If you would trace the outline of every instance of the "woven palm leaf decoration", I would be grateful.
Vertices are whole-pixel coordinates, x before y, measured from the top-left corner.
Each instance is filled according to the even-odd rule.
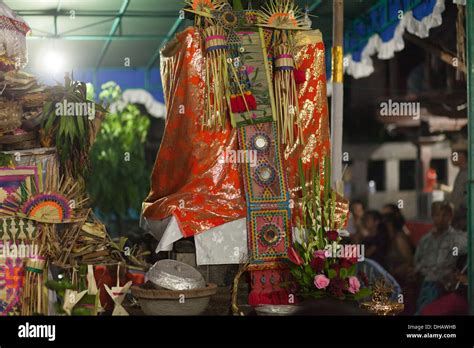
[[[303,13],[297,4],[295,4],[294,0],[269,0],[259,13],[259,25],[265,27],[281,30],[305,30],[309,29]]]
[[[205,95],[206,99],[205,103],[206,107],[202,122],[203,128],[212,129],[223,129],[225,125],[228,108],[228,102],[226,96],[229,81],[228,76],[227,62],[229,46],[227,40],[227,34],[217,14],[221,13],[224,8],[230,6],[226,0],[185,0],[186,6],[184,10],[195,14],[195,27],[199,29],[203,38],[204,42],[203,46],[205,54],[205,76],[206,90]],[[231,21],[234,19],[224,13],[224,20]]]
[[[212,11],[220,10],[223,6],[228,5],[228,0],[185,0],[185,4],[188,6],[183,10],[193,13],[197,15],[195,19],[197,21],[196,26],[200,26],[201,17],[213,18]]]
[[[21,192],[17,192],[8,197],[4,202],[0,209],[0,214],[25,218],[43,223],[69,223],[83,220],[86,213],[81,209],[88,200],[84,195],[78,182],[70,178],[65,178],[57,179],[57,171],[53,169],[52,171],[47,171],[48,175],[45,185],[41,179],[36,183],[30,187],[23,185]]]
[[[308,30],[308,23],[303,13],[293,0],[269,0],[259,13],[259,26],[266,28],[272,29],[272,35],[270,47],[274,49],[269,53],[273,56],[274,86],[276,105],[276,119],[279,138],[282,143],[292,145],[296,143],[303,143],[302,127],[300,123],[298,99],[295,76],[295,72],[297,68],[294,58],[294,35],[297,30]]]
[[[227,36],[222,26],[215,24],[204,29],[204,35],[206,55],[206,72],[207,94],[207,109],[203,123],[204,127],[211,129],[222,129],[225,124],[228,109],[227,105],[226,92],[228,88],[227,64],[228,52]]]

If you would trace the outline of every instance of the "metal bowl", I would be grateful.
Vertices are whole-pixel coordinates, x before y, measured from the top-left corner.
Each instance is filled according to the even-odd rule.
[[[254,308],[258,316],[290,316],[295,314],[300,308],[300,306],[292,305],[260,305]]]
[[[178,291],[179,290],[187,290],[205,288],[206,283],[201,273],[194,268],[184,263],[173,260],[162,260],[155,263],[149,270],[146,275],[146,280],[148,280],[158,287],[165,289]]]

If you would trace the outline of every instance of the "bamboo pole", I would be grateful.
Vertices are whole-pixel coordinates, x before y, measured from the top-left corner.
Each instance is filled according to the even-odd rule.
[[[467,20],[467,45],[468,55],[467,59],[468,85],[468,139],[469,143],[468,154],[469,161],[468,162],[468,215],[468,278],[469,282],[468,287],[468,294],[470,313],[472,316],[474,313],[474,217],[472,213],[474,206],[474,41],[474,1],[467,1],[466,22]]]
[[[331,104],[332,102],[331,113],[331,151],[332,159],[331,163],[332,169],[332,177],[331,186],[337,191],[342,194],[342,148],[343,126],[343,44],[344,18],[344,0],[333,0],[333,36],[332,59],[332,82],[333,90]]]

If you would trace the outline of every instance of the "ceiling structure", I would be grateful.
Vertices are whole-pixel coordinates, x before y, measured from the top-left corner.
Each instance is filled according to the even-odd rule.
[[[80,68],[112,68],[129,67],[150,69],[159,65],[159,48],[177,32],[191,22],[180,19],[180,11],[184,3],[178,0],[28,0],[3,0],[6,4],[20,15],[31,26],[32,34],[28,39],[30,62],[28,68],[34,70],[41,69],[46,53],[52,50],[60,52],[64,55],[65,69],[70,70]],[[308,6],[312,15],[313,27],[321,29],[326,38],[330,40],[332,23],[332,0],[296,0],[303,7]],[[370,8],[378,0],[351,0],[345,2],[345,18],[347,23]],[[261,0],[251,0],[254,8],[260,5]],[[244,0],[243,4],[246,9],[248,1]]]

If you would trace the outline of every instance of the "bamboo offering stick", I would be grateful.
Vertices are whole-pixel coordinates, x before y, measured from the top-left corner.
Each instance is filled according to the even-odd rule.
[[[288,45],[282,44],[275,48],[275,68],[274,85],[276,97],[276,114],[277,128],[281,142],[285,144],[289,143],[292,146],[295,142],[295,136],[294,131],[295,125],[298,129],[297,137],[299,137],[299,142],[302,143],[302,131],[299,116],[299,109],[296,85],[294,74],[294,60]]]
[[[228,47],[224,29],[216,25],[212,25],[204,29],[205,45],[207,54],[206,59],[206,75],[208,107],[203,123],[205,127],[212,129],[222,128],[225,126],[226,116],[228,108],[226,94],[228,87],[227,65]]]

